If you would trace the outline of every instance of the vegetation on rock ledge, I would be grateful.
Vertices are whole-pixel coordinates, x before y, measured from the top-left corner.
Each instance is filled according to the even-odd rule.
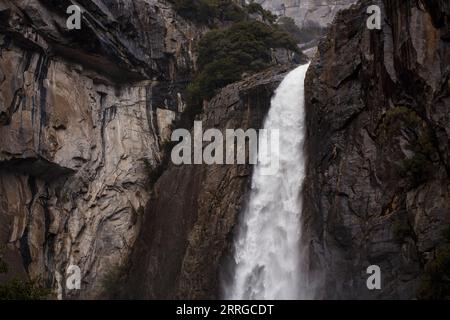
[[[441,247],[436,250],[434,259],[425,266],[425,272],[418,295],[419,299],[434,300],[450,299],[450,227],[447,227],[442,234],[446,238],[447,244]]]
[[[202,100],[209,99],[215,94],[217,90],[229,84],[241,80],[243,73],[251,73],[261,71],[270,66],[272,61],[272,49],[279,48],[284,48],[295,52],[299,52],[297,46],[294,40],[286,33],[279,29],[257,21],[249,21],[235,24],[228,28],[219,30],[214,30],[207,33],[201,40],[198,45],[198,73],[187,89],[188,95],[188,106],[194,109],[194,113],[201,110]]]
[[[249,19],[249,14],[257,13],[257,14],[261,15],[262,19],[270,23],[274,23],[277,17],[269,11],[262,8],[262,6],[256,3],[251,3],[248,5],[241,6],[231,0],[170,0],[176,12],[183,17],[187,19],[201,24],[212,25],[217,21],[226,22],[240,22]]]
[[[384,121],[380,128],[382,136],[385,141],[390,140],[397,135],[403,135],[407,140],[406,149],[411,152],[411,155],[403,159],[400,164],[399,173],[410,180],[412,186],[418,185],[426,181],[430,173],[433,169],[437,151],[434,144],[432,135],[428,125],[415,111],[405,106],[397,106],[387,111]]]
[[[39,300],[46,299],[51,293],[51,289],[44,288],[40,285],[38,280],[22,280],[16,278],[9,280],[0,283],[0,300]],[[0,247],[0,274],[6,274],[8,271],[8,265],[2,258],[3,251]]]
[[[322,27],[318,23],[310,22],[301,28],[297,26],[293,18],[283,16],[277,22],[277,24],[281,29],[290,34],[297,43],[307,43],[311,42],[320,38],[325,34],[326,28]]]
[[[185,112],[188,119],[183,121],[189,123],[202,109],[203,101],[212,98],[220,88],[237,81],[241,80],[243,75],[261,71],[271,66],[273,59],[272,49],[282,48],[298,53],[299,50],[295,39],[279,25],[275,23],[278,17],[257,3],[241,4],[232,0],[169,0],[179,15],[196,23],[206,25],[213,29],[205,34],[197,45],[196,52],[198,54],[197,69],[194,74],[191,69],[185,73],[186,67],[182,67],[180,73],[186,78],[188,85],[185,93],[187,108]]]

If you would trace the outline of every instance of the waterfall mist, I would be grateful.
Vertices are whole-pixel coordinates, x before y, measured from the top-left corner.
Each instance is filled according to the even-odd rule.
[[[264,124],[264,129],[270,130],[278,129],[280,134],[279,153],[279,169],[276,175],[262,175],[264,164],[259,163],[255,166],[252,178],[249,202],[241,220],[241,225],[234,243],[234,257],[235,268],[231,283],[225,286],[225,298],[230,299],[301,299],[308,298],[302,264],[302,250],[300,242],[301,234],[301,214],[302,210],[301,195],[301,189],[305,173],[305,158],[303,152],[303,147],[305,134],[304,113],[304,80],[309,64],[298,67],[289,73],[278,87],[271,102],[271,106]]]

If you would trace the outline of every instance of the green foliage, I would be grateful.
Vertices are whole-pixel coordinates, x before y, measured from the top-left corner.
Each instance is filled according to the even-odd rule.
[[[0,300],[39,300],[46,299],[51,294],[51,290],[44,288],[40,285],[38,280],[31,280],[25,281],[18,279],[13,279],[0,284]],[[6,262],[2,259],[4,247],[0,247],[0,274],[4,274],[8,272],[8,266]]]
[[[276,48],[285,48],[293,51],[298,52],[296,44],[290,36],[284,32],[261,22],[253,21],[236,23],[229,28],[218,30],[214,30],[207,33],[200,41],[198,45],[198,64],[199,68],[198,73],[192,83],[188,86],[187,90],[188,96],[187,101],[189,112],[196,114],[201,111],[202,101],[210,98],[215,94],[218,89],[241,79],[243,73],[260,71],[271,65],[271,49]]]
[[[412,235],[412,231],[411,228],[406,221],[401,221],[403,220],[399,219],[394,222],[393,227],[393,231],[394,237],[397,241],[401,243],[407,237]]]
[[[3,284],[0,284],[0,300],[42,300],[47,298],[51,293],[51,289],[44,288],[40,285],[38,280],[31,280],[25,281],[17,279],[13,279]]]
[[[232,22],[231,26],[224,29],[215,29],[207,33],[198,44],[198,69],[194,78],[186,88],[186,100],[187,104],[183,119],[189,123],[186,119],[191,119],[201,112],[204,100],[210,99],[216,93],[218,89],[241,79],[243,73],[260,71],[271,65],[271,49],[278,48],[284,48],[299,52],[296,43],[289,34],[273,24],[277,17],[269,11],[263,9],[260,4],[252,3],[245,5],[238,5],[234,0],[169,0],[180,15],[195,22],[211,26],[220,25],[230,25],[225,22]],[[190,78],[192,70],[180,68],[179,73],[181,77]],[[252,20],[248,15],[258,13],[266,23]]]
[[[407,158],[401,161],[401,173],[406,176],[410,176],[416,184],[419,184],[425,180],[426,180],[425,172],[425,168],[429,162],[425,155],[418,153],[419,154],[414,154],[411,158]]]
[[[247,19],[247,12],[241,7],[232,2],[226,1],[221,1],[225,3],[221,8],[221,16],[218,18],[224,21],[239,22]]]
[[[210,25],[213,24],[216,19],[222,21],[237,22],[246,19],[247,14],[243,8],[239,6],[231,0],[170,0],[173,4],[175,11],[183,17],[187,19],[198,23]]]
[[[387,111],[385,117],[382,127],[382,129],[385,134],[389,134],[391,132],[396,131],[404,127],[410,127],[414,128],[418,127],[422,124],[422,120],[415,111],[405,106],[397,106],[392,108]]]
[[[291,35],[296,41],[296,42],[300,43],[300,36],[301,32],[300,28],[296,25],[295,20],[290,17],[281,17],[278,22],[279,27],[283,30]]]
[[[188,64],[186,65],[179,65],[177,66],[177,70],[178,76],[182,79],[188,79],[191,75],[192,71],[190,65]]]
[[[447,242],[450,243],[450,226],[448,226],[442,231],[442,235]]]
[[[117,265],[110,268],[105,274],[101,280],[101,285],[103,292],[105,296],[110,298],[114,298],[119,289],[122,282],[125,281],[126,275],[126,265]]]
[[[4,252],[5,248],[1,244],[0,249],[0,274],[3,274],[8,272],[8,266],[6,262],[2,259]]]
[[[190,20],[202,23],[208,23],[212,17],[214,17],[216,13],[216,1],[212,0],[173,0],[174,9],[183,17]]]
[[[217,89],[225,86],[230,83],[237,81],[241,78],[241,74],[244,70],[241,64],[237,63],[237,61],[230,58],[218,58],[218,60],[206,64],[202,71],[198,74],[192,83],[187,87],[188,99],[187,103],[190,108],[188,111],[196,114],[200,112],[203,99],[209,99],[214,95]]]
[[[443,238],[446,240],[446,244],[436,250],[434,259],[427,263],[422,281],[418,294],[419,299],[434,300],[450,299],[450,226],[448,226],[443,229],[442,234]]]
[[[420,184],[428,178],[428,168],[432,168],[433,156],[436,152],[433,141],[432,135],[429,128],[426,123],[415,111],[404,106],[397,106],[387,111],[383,123],[380,128],[382,136],[384,140],[391,139],[397,133],[402,131],[407,133],[409,137],[409,143],[406,147],[414,154],[411,156],[402,160],[400,164],[400,174],[409,178],[414,185]]]
[[[186,19],[202,24],[213,25],[216,21],[221,22],[241,22],[249,19],[249,14],[257,13],[268,23],[272,24],[276,21],[277,16],[272,14],[271,12],[262,8],[262,6],[256,3],[251,3],[248,5],[241,6],[230,0],[170,0],[172,3],[176,12]]]
[[[0,256],[0,274],[3,274],[8,272],[8,266],[1,258]]]
[[[434,260],[428,263],[425,269],[425,275],[418,293],[419,299],[433,300],[450,299],[450,245],[447,245],[442,248],[438,249]]]
[[[432,138],[428,128],[424,128],[424,130],[420,130],[417,139],[412,143],[407,146],[414,153],[412,157],[404,159],[401,163],[402,174],[410,177],[415,184],[419,184],[427,180],[428,176],[428,168],[432,168],[432,156],[436,151],[434,147],[432,142]]]
[[[297,43],[307,43],[314,40],[321,38],[324,34],[325,28],[321,27],[318,23],[310,22],[300,29],[292,18],[288,17],[282,17],[278,20],[277,24],[281,29],[289,34],[294,38]]]
[[[277,20],[277,16],[273,14],[269,11],[264,9],[260,4],[253,2],[252,2],[246,6],[245,7],[250,15],[256,13],[262,16],[263,20],[268,22],[272,24]]]

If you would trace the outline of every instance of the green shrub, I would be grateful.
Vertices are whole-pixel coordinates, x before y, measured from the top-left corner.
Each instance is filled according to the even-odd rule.
[[[388,110],[380,127],[381,137],[385,142],[402,132],[408,134],[408,145],[405,147],[412,152],[412,156],[403,159],[400,163],[399,174],[410,179],[413,185],[417,185],[427,180],[428,176],[429,170],[433,165],[433,157],[436,151],[433,141],[433,136],[426,122],[413,110],[404,106],[397,106]]]
[[[271,12],[262,8],[262,6],[256,3],[252,3],[248,5],[241,6],[231,0],[170,0],[176,12],[183,17],[187,19],[201,24],[212,25],[217,21],[220,22],[241,22],[249,19],[249,14],[255,13],[260,14],[264,21],[272,24],[276,21],[277,16],[272,14]]]
[[[238,22],[243,21],[247,19],[247,13],[244,9],[233,2],[224,1],[225,3],[220,7],[219,8],[219,13],[220,11],[221,15],[219,18],[220,20],[225,21]]]
[[[401,165],[401,174],[410,178],[415,185],[419,184],[427,180],[429,175],[429,171],[433,164],[433,155],[436,151],[433,145],[431,133],[429,132],[428,128],[424,128],[417,130],[419,136],[406,147],[413,152],[413,156],[402,160]]]
[[[442,231],[442,235],[446,241],[445,245],[437,249],[434,259],[429,262],[425,267],[425,270],[421,285],[418,292],[419,299],[435,300],[450,299],[450,226],[446,226]]]
[[[171,2],[173,3],[175,11],[183,17],[187,19],[202,23],[207,23],[216,15],[217,5],[217,1],[213,0],[172,0]]]
[[[313,40],[319,39],[323,36],[325,32],[325,28],[321,26],[317,23],[312,22],[308,22],[303,28],[298,27],[293,19],[289,17],[282,17],[278,20],[277,24],[282,30],[290,34],[294,38],[297,43],[307,43]]]
[[[418,297],[421,299],[432,300],[450,299],[450,245],[447,245],[437,251],[435,259],[427,264],[425,268],[425,274],[418,293]]]
[[[0,300],[39,300],[46,299],[51,293],[51,289],[44,288],[40,285],[38,280],[31,280],[25,281],[18,279],[13,279],[0,284]],[[8,266],[6,262],[2,258],[4,248],[0,248],[0,274],[4,274],[8,272]]]
[[[296,24],[294,20],[290,17],[281,17],[278,21],[278,26],[283,30],[288,33],[299,43],[301,42],[300,39],[301,30],[300,29]]]
[[[407,158],[402,160],[400,166],[401,174],[406,176],[410,176],[416,184],[420,183],[426,180],[426,175],[425,168],[429,162],[425,155],[419,153],[415,153],[411,158]]]
[[[450,226],[448,226],[442,231],[442,235],[447,242],[450,243]]]
[[[40,285],[38,280],[31,280],[25,281],[17,279],[13,279],[3,284],[0,284],[0,300],[42,300],[48,298],[51,293],[51,289],[44,288]]]
[[[5,248],[5,246],[4,245],[0,245],[0,274],[4,274],[8,272],[8,266],[6,262],[2,259],[4,254]]]
[[[116,265],[111,267],[110,269],[106,271],[103,277],[100,282],[104,296],[110,299],[115,298],[117,294],[121,287],[121,283],[125,281],[126,276],[126,272],[127,268],[125,263],[124,265]]]
[[[408,237],[412,235],[412,231],[407,221],[403,221],[399,219],[395,221],[393,225],[393,229],[394,237],[396,241],[402,243],[406,237]]]
[[[264,9],[260,4],[253,2],[251,2],[251,3],[245,6],[249,14],[253,14],[256,13],[262,16],[263,20],[268,22],[272,24],[277,20],[277,16],[273,14],[269,11]]]
[[[217,88],[223,87],[230,83],[234,82],[240,79],[240,74],[244,71],[239,63],[230,58],[221,58],[207,64],[190,85],[189,85],[187,90],[188,94],[188,105],[194,106],[194,112],[201,111],[201,108],[196,108],[195,106],[201,106],[202,99],[209,99],[214,95]]]
[[[222,21],[236,22],[241,21],[247,18],[247,12],[231,0],[170,0],[173,4],[175,11],[183,17],[192,21],[203,24],[212,25],[216,19]]]
[[[421,126],[423,122],[419,115],[413,110],[405,106],[395,106],[387,111],[385,115],[381,129],[384,138],[390,138],[393,132],[395,132],[402,128],[408,127],[413,129],[417,128]]]
[[[194,79],[187,89],[187,104],[190,112],[196,114],[201,111],[202,100],[210,99],[218,89],[241,79],[242,74],[246,72],[255,72],[260,71],[271,65],[271,49],[276,48],[285,48],[297,52],[299,52],[295,42],[288,34],[278,29],[257,21],[249,21],[237,23],[228,28],[219,30],[213,30],[207,33],[200,41],[198,45],[198,72]]]
[[[0,274],[3,274],[8,272],[8,264],[7,266],[6,262],[3,261],[1,257],[0,258]]]

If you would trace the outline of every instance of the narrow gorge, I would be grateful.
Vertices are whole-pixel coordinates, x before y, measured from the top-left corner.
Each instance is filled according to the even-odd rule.
[[[446,299],[450,297],[450,142],[450,3],[446,0],[266,0],[246,2],[230,0],[0,0],[0,298],[59,299]],[[176,142],[172,135],[177,129],[193,135],[194,120],[202,123],[203,129],[223,133],[230,129],[279,131],[279,157],[277,175],[262,175],[263,163],[249,164],[249,148],[245,154],[246,163],[176,164],[170,159]],[[367,287],[368,266],[377,266],[381,273],[381,287],[373,291]],[[80,29],[68,29],[68,7],[80,8]],[[380,28],[368,28],[369,5],[380,9]],[[79,269],[79,288],[69,284]],[[202,140],[199,147],[204,151],[209,142]]]

